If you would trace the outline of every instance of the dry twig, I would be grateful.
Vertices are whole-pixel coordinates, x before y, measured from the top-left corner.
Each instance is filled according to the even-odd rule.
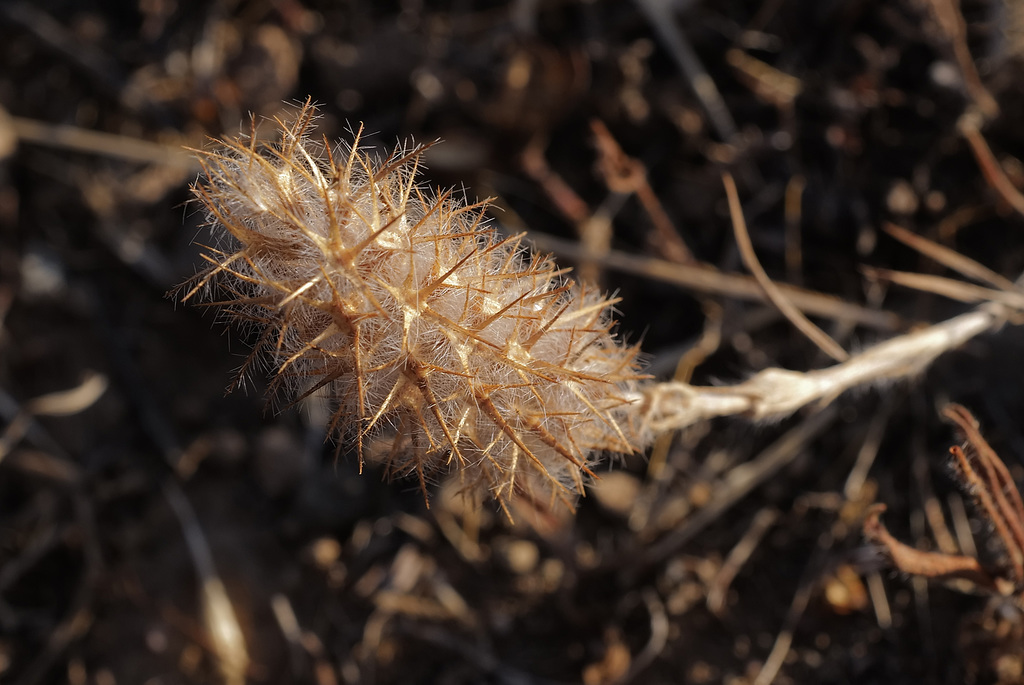
[[[161,144],[139,139],[66,125],[56,125],[20,117],[11,117],[12,129],[19,140],[35,144],[142,163],[159,164],[194,171],[199,169],[197,161],[178,146]]]
[[[792,645],[795,631],[819,583],[826,554],[833,542],[831,536],[825,536],[820,546],[805,567],[801,580],[791,602],[783,627],[777,635],[772,648],[761,669],[754,680],[752,685],[770,685],[778,674]]]
[[[747,531],[731,551],[711,584],[706,601],[709,610],[719,616],[725,609],[728,589],[744,564],[745,564],[766,534],[776,522],[781,513],[773,507],[764,507],[755,515]]]
[[[604,123],[595,118],[591,123],[591,127],[599,154],[598,166],[611,192],[625,195],[635,194],[640,201],[655,228],[654,242],[669,261],[680,263],[697,263],[695,257],[673,224],[649,182],[646,169],[641,162],[626,155]]]
[[[612,250],[594,261],[606,268],[668,283],[698,292],[752,301],[768,301],[765,292],[753,277],[739,274],[723,273],[705,266],[677,264],[665,260],[633,255],[617,250]],[[899,316],[889,311],[871,309],[825,294],[784,284],[775,284],[790,302],[804,313],[852,323],[883,331],[899,330],[905,325]],[[587,258],[584,249],[574,242],[531,231],[528,236],[537,248],[575,261]]]
[[[244,683],[250,660],[242,631],[224,584],[216,570],[211,550],[193,509],[176,480],[168,479],[164,483],[163,493],[180,524],[200,583],[200,599],[205,625],[210,642],[210,647],[217,660],[220,671],[227,685],[240,685]]]
[[[744,263],[755,277],[769,299],[791,323],[824,352],[837,361],[846,361],[849,357],[845,350],[822,330],[816,326],[796,307],[792,304],[772,281],[759,263],[746,227],[735,184],[730,174],[724,172],[723,181],[727,194],[736,240]]]
[[[991,187],[1015,210],[1020,214],[1024,214],[1024,195],[1013,184],[991,150],[980,131],[980,125],[975,114],[969,112],[959,119],[958,127],[961,133],[967,140],[978,163],[984,177]]]
[[[959,0],[930,0],[929,4],[940,28],[948,41],[961,72],[966,91],[977,107],[990,119],[999,115],[1000,107],[983,83],[976,68],[967,43],[967,26],[959,6]]]

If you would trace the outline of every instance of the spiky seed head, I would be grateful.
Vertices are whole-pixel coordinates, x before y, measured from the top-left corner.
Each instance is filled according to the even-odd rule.
[[[436,196],[417,185],[417,169],[424,146],[400,149],[382,163],[354,144],[333,149],[310,140],[316,109],[307,102],[291,123],[279,121],[280,137],[273,145],[258,144],[255,132],[199,153],[206,178],[193,188],[222,242],[203,256],[211,265],[191,283],[184,300],[196,296],[259,328],[261,337],[246,365],[265,362],[274,370],[272,387],[293,402],[320,391],[332,401],[331,430],[344,445],[353,440],[361,465],[371,438],[390,435],[390,447],[378,451],[392,474],[415,473],[424,489],[428,478],[455,473],[473,499],[495,498],[503,508],[517,495],[544,506],[560,501],[571,507],[598,452],[631,452],[643,442],[634,427],[628,399],[640,378],[636,348],[623,345],[613,337],[609,310],[614,301],[570,282],[549,257],[529,253],[519,236],[501,239],[484,222],[486,203],[466,204],[448,192]]]

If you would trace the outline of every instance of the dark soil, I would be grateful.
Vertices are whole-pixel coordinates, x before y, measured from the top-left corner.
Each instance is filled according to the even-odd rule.
[[[985,564],[1002,561],[968,502],[966,518],[946,459],[955,437],[936,411],[947,400],[969,406],[1019,482],[1024,474],[1024,333],[1010,326],[944,357],[923,377],[842,397],[834,423],[745,496],[674,545],[704,508],[730,493],[745,464],[806,417],[764,426],[727,418],[671,436],[666,454],[619,459],[574,514],[517,511],[514,526],[498,511],[467,512],[436,483],[428,510],[415,481],[388,482],[327,439],[322,408],[281,409],[263,398],[266,378],[251,378],[244,392],[224,393],[247,350],[247,334],[165,294],[199,270],[203,215],[189,199],[198,168],[175,162],[174,151],[248,129],[250,119],[287,118],[307,96],[321,105],[320,134],[345,141],[360,124],[383,152],[404,141],[444,141],[428,152],[425,183],[497,198],[496,222],[567,253],[575,241],[600,242],[598,217],[611,217],[610,248],[641,257],[673,258],[641,200],[608,188],[591,123],[601,121],[626,154],[642,163],[650,189],[697,261],[745,274],[734,240],[720,174],[735,175],[757,253],[771,277],[901,315],[905,328],[966,312],[968,305],[868,281],[861,265],[955,276],[889,237],[881,227],[891,221],[953,248],[1013,280],[1024,270],[1024,220],[987,182],[957,124],[976,104],[936,10],[948,0],[662,0],[374,1],[284,0],[6,0],[0,8],[0,187],[0,681],[15,683],[226,683],[202,608],[201,578],[167,493],[180,490],[191,505],[244,634],[250,683],[753,683],[782,631],[793,637],[774,683],[1024,683],[1021,617],[1010,602],[895,574],[863,540],[859,522],[872,501],[887,503],[886,523],[899,539],[934,548],[934,517],[971,522]],[[722,323],[722,343],[694,372],[695,384],[732,383],[770,365],[809,371],[830,361],[767,305],[685,290],[646,275],[601,268],[601,260],[576,266],[621,297],[620,331],[643,344],[652,374],[667,379],[710,320]],[[1009,0],[960,0],[969,54],[998,107],[981,131],[1012,182],[1024,187],[1024,17]],[[665,26],[681,31],[722,95],[725,112],[710,117],[674,58]],[[39,396],[76,387],[93,373],[107,380],[103,395],[72,415],[23,417]],[[759,515],[775,517],[714,608],[707,605],[724,563]],[[900,332],[849,326],[815,319],[851,351]],[[879,421],[882,439],[866,482],[848,493],[846,479]],[[91,152],[80,147],[92,131],[110,134]],[[29,135],[32,122],[67,128]]]

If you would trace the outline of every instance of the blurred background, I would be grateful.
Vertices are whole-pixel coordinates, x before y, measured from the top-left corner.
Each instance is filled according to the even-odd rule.
[[[954,438],[934,408],[950,398],[970,407],[1019,482],[1024,454],[1021,333],[1010,327],[944,358],[923,378],[842,398],[825,424],[797,417],[769,427],[724,419],[664,437],[650,454],[612,460],[575,514],[519,510],[514,526],[496,510],[468,511],[443,482],[434,485],[428,510],[415,482],[386,482],[326,436],[324,407],[314,402],[282,412],[257,376],[225,396],[252,338],[175,299],[174,288],[200,270],[205,218],[188,191],[200,171],[188,149],[252,130],[269,137],[308,98],[320,105],[319,136],[350,142],[356,129],[382,156],[401,143],[443,141],[428,151],[423,183],[493,200],[498,230],[518,232],[621,299],[619,334],[643,344],[653,376],[732,383],[771,365],[806,371],[830,362],[757,294],[735,246],[720,174],[735,176],[757,255],[772,279],[833,297],[814,312],[816,321],[851,351],[966,310],[966,305],[884,284],[862,266],[946,273],[882,230],[889,221],[965,254],[1012,280],[1024,270],[1024,163],[1024,11],[1011,0],[558,0],[395,2],[363,0],[4,0],[0,5],[0,683],[257,683],[943,683],[1024,682],[1024,633],[1019,612],[1002,603],[890,573],[863,541],[858,522],[874,500],[889,504],[888,525],[900,538],[928,548],[950,527],[994,565],[1000,559],[949,476],[945,453]],[[831,311],[839,300],[857,308],[853,318]]]

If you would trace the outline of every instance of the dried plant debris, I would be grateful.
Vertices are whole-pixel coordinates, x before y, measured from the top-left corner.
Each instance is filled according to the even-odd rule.
[[[963,653],[964,682],[1009,684],[1024,682],[1024,515],[1021,495],[1006,466],[980,433],[978,421],[964,407],[950,403],[941,413],[956,425],[964,443],[950,448],[953,470],[958,484],[974,501],[977,513],[988,525],[988,534],[997,551],[997,557],[992,563],[985,563],[970,555],[922,551],[906,545],[893,537],[879,519],[886,505],[874,505],[863,524],[866,537],[881,548],[896,569],[911,575],[934,580],[955,581],[960,589],[974,589],[990,595],[993,599],[984,610],[967,616],[959,629],[959,645]]]
[[[435,197],[417,184],[417,168],[424,146],[402,149],[381,163],[360,149],[358,137],[350,147],[335,150],[310,138],[316,111],[307,102],[292,123],[280,122],[280,139],[275,145],[258,144],[255,134],[225,143],[224,148],[200,153],[207,180],[193,188],[223,240],[204,255],[211,265],[186,292],[184,300],[199,296],[237,320],[258,327],[262,336],[245,368],[267,363],[274,371],[274,387],[293,402],[323,390],[333,404],[331,428],[341,440],[352,440],[360,456],[380,453],[392,474],[416,473],[424,490],[427,479],[454,472],[474,498],[493,497],[504,507],[512,496],[522,496],[547,507],[558,500],[571,507],[598,451],[631,452],[644,442],[632,425],[627,397],[639,381],[638,350],[615,339],[608,311],[615,302],[568,280],[549,257],[529,254],[518,237],[500,239],[484,222],[485,203],[466,205],[447,191]],[[371,437],[393,433],[390,448],[367,450]]]
[[[866,537],[881,547],[897,569],[908,574],[935,579],[966,579],[982,589],[1002,596],[1011,597],[1019,605],[1024,606],[1024,504],[1006,466],[980,433],[978,423],[968,410],[959,405],[949,404],[942,412],[944,417],[956,424],[964,441],[963,446],[952,445],[950,452],[958,484],[973,498],[979,515],[989,524],[1002,552],[1002,561],[988,568],[971,556],[921,551],[896,540],[880,521],[880,515],[885,509],[885,505],[875,505],[863,525]]]

